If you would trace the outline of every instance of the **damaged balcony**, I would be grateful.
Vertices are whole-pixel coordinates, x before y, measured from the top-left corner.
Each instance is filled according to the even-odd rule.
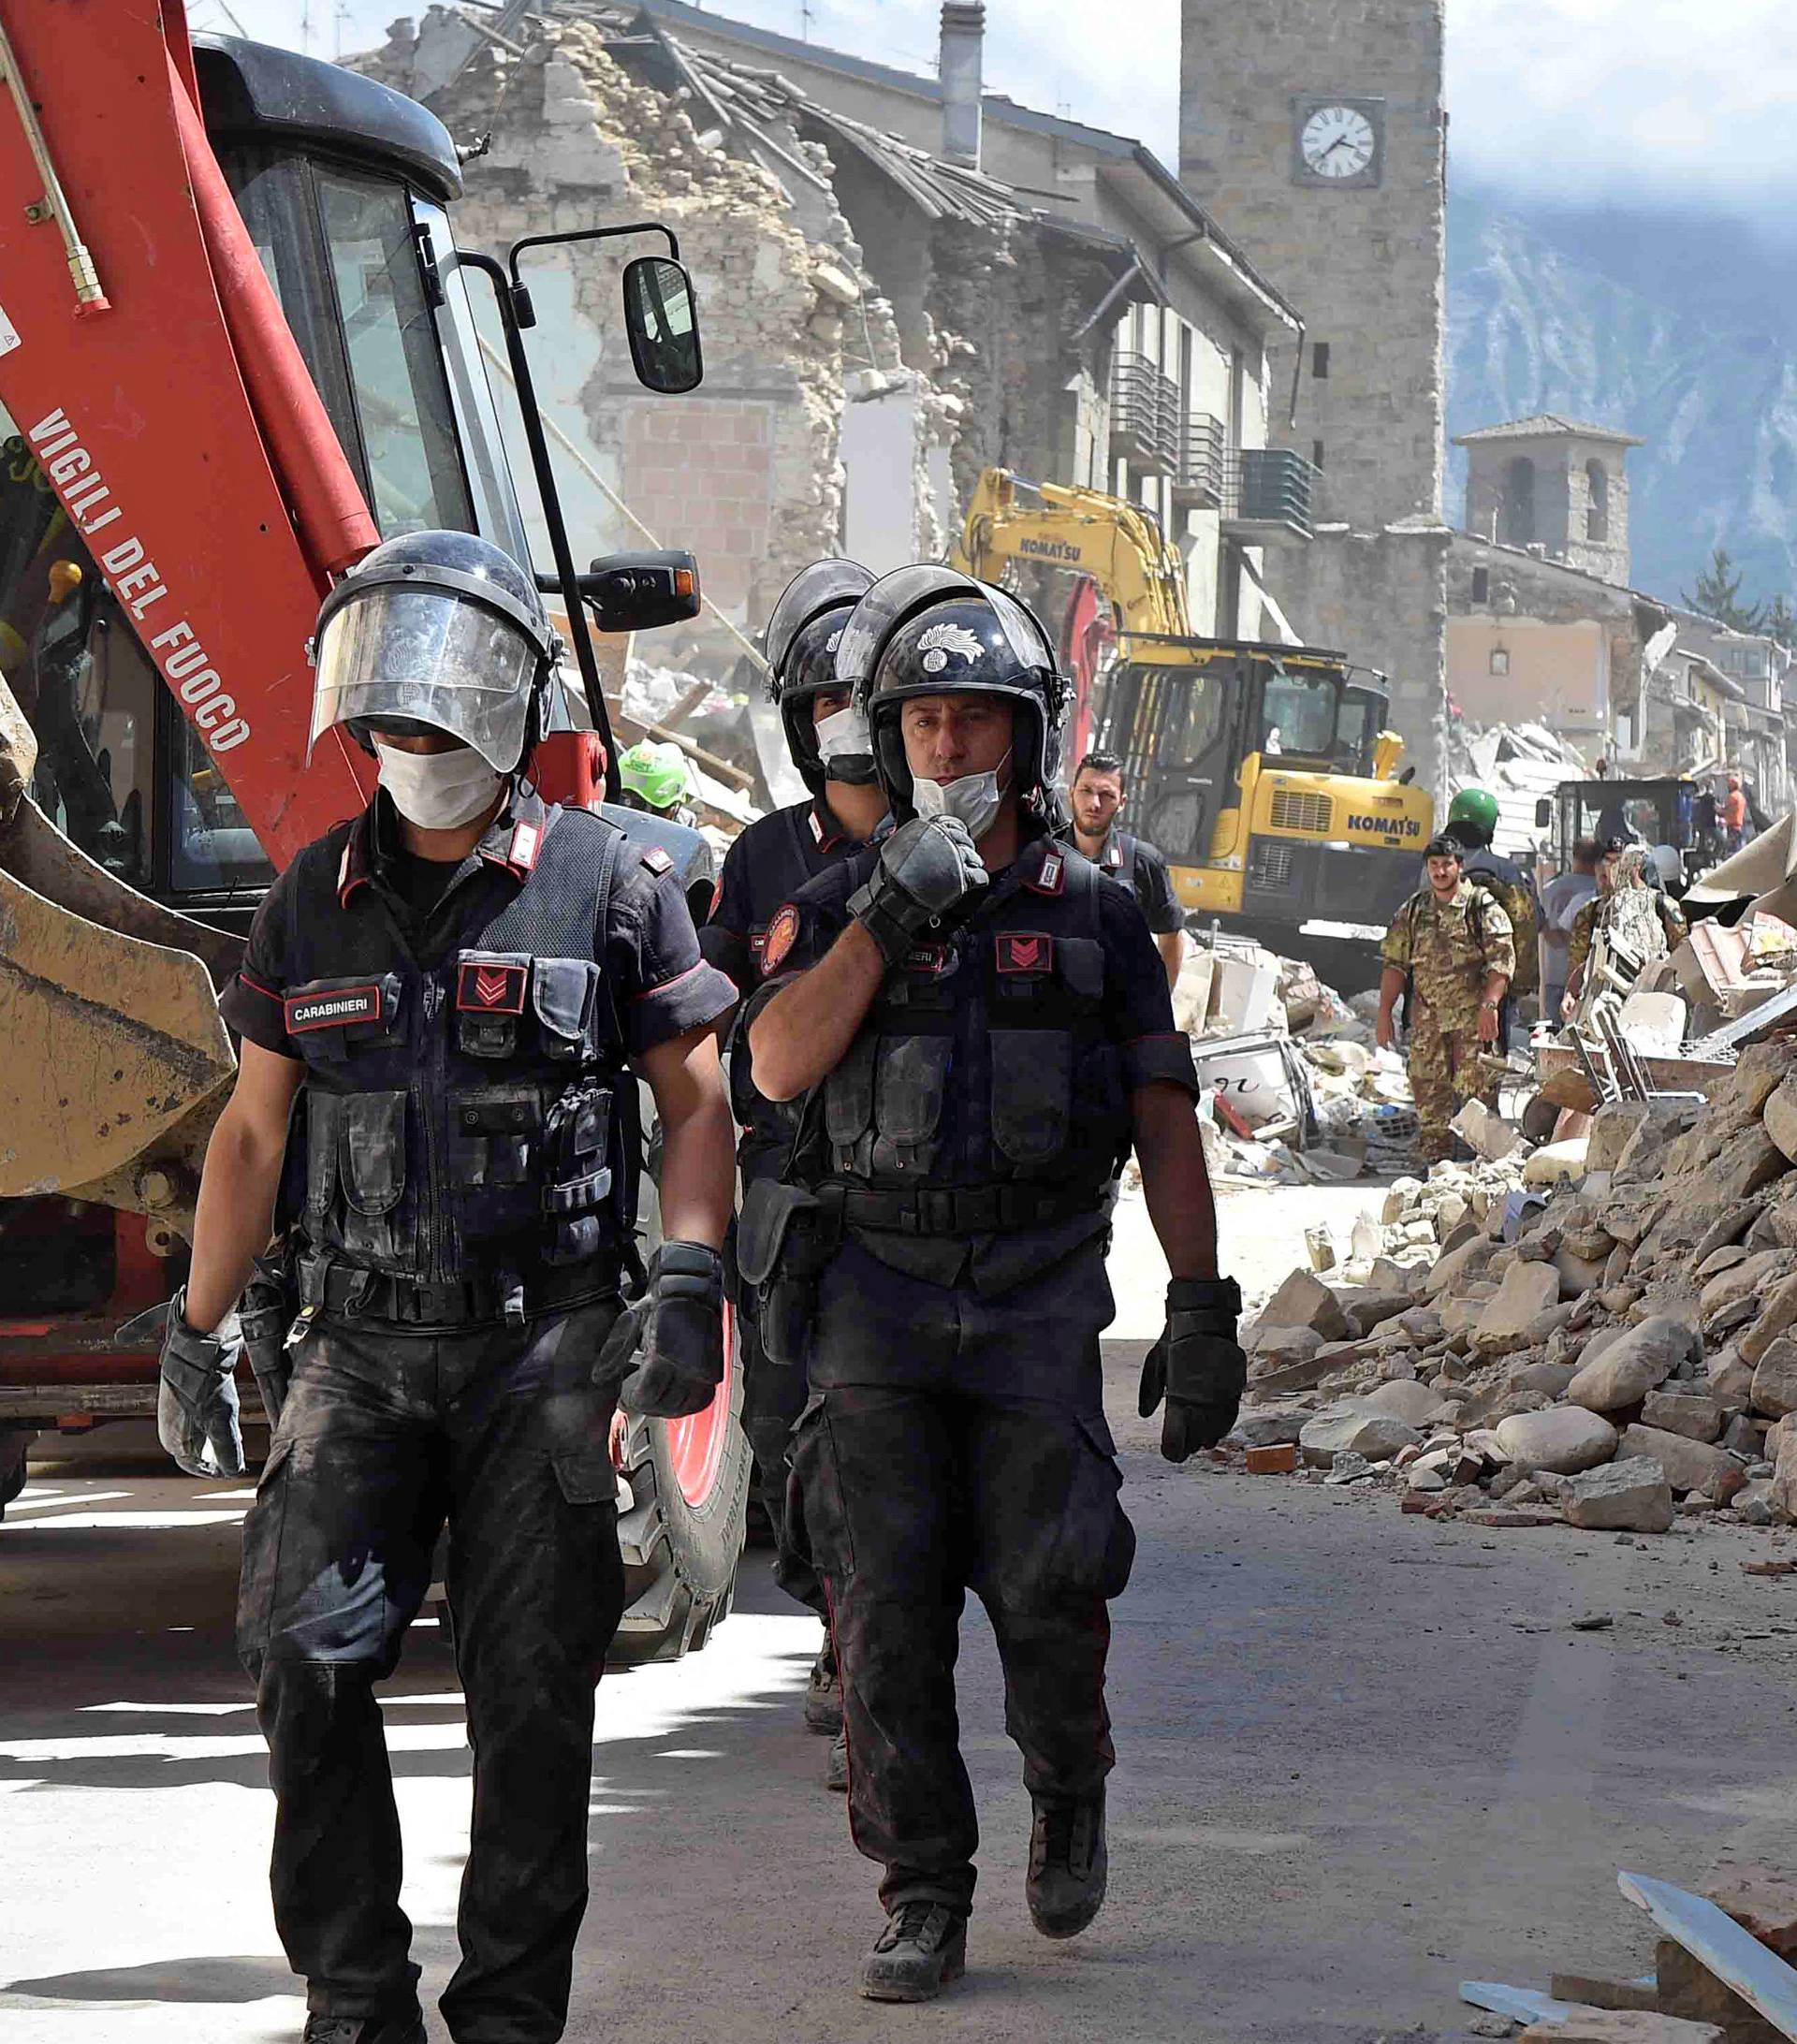
[[[1305,459],[1285,448],[1239,449],[1225,457],[1220,499],[1222,533],[1248,546],[1279,546],[1308,542],[1313,535],[1313,499],[1318,470]]]

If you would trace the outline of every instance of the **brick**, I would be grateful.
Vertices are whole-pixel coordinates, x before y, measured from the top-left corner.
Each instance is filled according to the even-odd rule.
[[[1246,1466],[1249,1472],[1256,1474],[1281,1474],[1295,1471],[1298,1461],[1298,1448],[1296,1442],[1286,1442],[1268,1446],[1249,1448],[1246,1453]]]

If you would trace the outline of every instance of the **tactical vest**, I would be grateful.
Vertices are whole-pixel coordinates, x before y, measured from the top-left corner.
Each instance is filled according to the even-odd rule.
[[[1120,1054],[1107,1029],[1098,870],[1075,852],[1045,840],[1031,846],[969,919],[938,942],[919,943],[886,978],[848,1053],[824,1083],[821,1123],[810,1146],[809,1182],[829,1181],[872,1190],[986,1188],[1026,1183],[1096,1202],[1116,1176],[1132,1136]]]
[[[618,1014],[601,960],[611,882],[624,833],[591,812],[531,806],[518,831],[538,830],[524,884],[496,916],[471,893],[465,922],[436,969],[423,970],[380,916],[361,918],[353,933],[315,931],[339,965],[346,948],[369,969],[302,980],[285,994],[286,1031],[306,1067],[295,1137],[303,1136],[304,1179],[299,1223],[313,1249],[357,1267],[437,1285],[621,1255],[632,1226],[635,1102]]]

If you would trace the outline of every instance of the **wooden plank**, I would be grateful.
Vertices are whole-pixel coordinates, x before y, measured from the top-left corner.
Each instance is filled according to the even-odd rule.
[[[1542,1993],[1496,1982],[1462,1981],[1458,1987],[1459,1997],[1469,2005],[1525,2022],[1565,2022],[1574,2012],[1573,2007]]]
[[[1714,1904],[1655,1878],[1624,1871],[1618,1873],[1618,1885],[1625,1897],[1644,1910],[1660,1929],[1751,2005],[1786,2037],[1797,2040],[1797,1972],[1761,1944]]]

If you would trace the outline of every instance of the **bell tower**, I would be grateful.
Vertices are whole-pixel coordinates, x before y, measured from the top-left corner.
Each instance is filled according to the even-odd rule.
[[[1271,438],[1315,464],[1316,538],[1269,564],[1281,601],[1300,633],[1390,674],[1394,718],[1428,785],[1436,781],[1445,702],[1446,530],[1443,526],[1445,207],[1444,0],[1266,0],[1250,9],[1219,0],[1182,0],[1180,175],[1183,183],[1305,319],[1303,341],[1275,357]]]

